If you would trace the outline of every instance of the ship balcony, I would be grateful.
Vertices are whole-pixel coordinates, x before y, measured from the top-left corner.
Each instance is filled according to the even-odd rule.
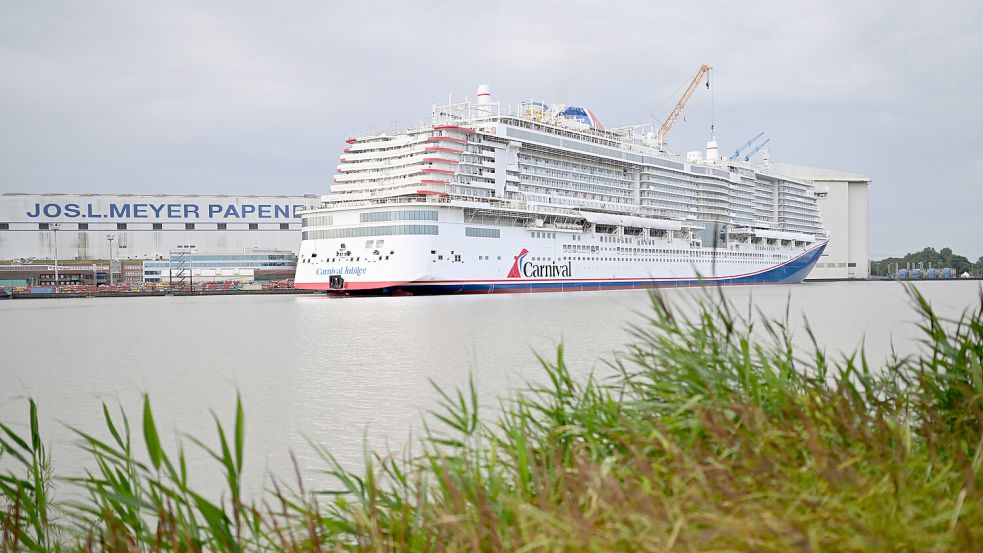
[[[353,162],[347,155],[344,159],[344,164],[337,167],[340,172],[371,171],[375,171],[385,169],[395,169],[417,165],[421,165],[424,161],[421,153],[415,153],[408,156],[386,159]]]
[[[400,178],[418,174],[421,172],[419,166],[407,166],[403,168],[386,171],[378,170],[356,171],[343,172],[335,175],[335,182],[341,182],[370,181],[375,181]]]
[[[450,170],[440,169],[429,167],[419,170],[425,174],[442,174],[451,175],[456,174],[456,171]]]
[[[424,152],[423,147],[429,143],[418,141],[382,149],[366,149],[348,148],[343,152],[349,160],[366,160],[383,159]]]
[[[423,157],[421,161],[428,163],[439,163],[454,164],[458,164],[461,162],[458,160],[439,157]]]
[[[440,125],[438,126],[434,126],[433,129],[435,131],[458,131],[466,133],[474,133],[477,131],[472,128],[463,127],[455,125]]]
[[[466,144],[469,142],[465,139],[446,136],[430,136],[426,138],[428,142],[433,142],[444,143],[444,142],[460,144]]]
[[[459,149],[451,148],[436,146],[428,146],[423,149],[424,152],[429,153],[436,153],[438,152],[442,154],[446,153],[449,154],[460,154],[464,152],[463,150]]]

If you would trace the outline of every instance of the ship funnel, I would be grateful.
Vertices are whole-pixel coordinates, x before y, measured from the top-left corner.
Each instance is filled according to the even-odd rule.
[[[491,92],[491,86],[483,84],[478,87],[477,92],[477,100],[479,105],[487,105],[492,103]]]
[[[718,145],[714,137],[707,143],[706,152],[706,160],[709,162],[713,162],[719,160],[719,152]]]

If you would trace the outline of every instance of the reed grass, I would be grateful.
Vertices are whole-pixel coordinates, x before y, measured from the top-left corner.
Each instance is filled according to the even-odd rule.
[[[721,297],[702,303],[695,315],[687,317],[654,292],[647,321],[634,327],[627,355],[613,362],[617,377],[574,379],[559,347],[554,358],[541,360],[547,378],[505,398],[490,417],[480,416],[476,387],[444,392],[414,453],[366,453],[362,470],[348,471],[323,445],[312,443],[336,489],[307,489],[302,474],[281,475],[261,498],[243,498],[241,485],[246,417],[240,400],[232,429],[215,420],[216,439],[191,443],[206,450],[225,474],[225,493],[210,498],[190,488],[184,450],[168,451],[161,444],[149,397],[145,397],[140,426],[102,406],[108,440],[74,429],[94,468],[82,478],[57,478],[43,444],[34,401],[29,404],[30,436],[21,436],[7,424],[0,424],[0,460],[12,468],[0,476],[0,532],[3,551],[901,551],[983,551],[983,303],[955,320],[943,320],[916,290],[910,289],[921,330],[921,353],[871,368],[863,353],[832,360],[817,346],[804,349],[793,344],[787,321],[742,314]],[[82,491],[82,501],[52,501],[54,489]]]

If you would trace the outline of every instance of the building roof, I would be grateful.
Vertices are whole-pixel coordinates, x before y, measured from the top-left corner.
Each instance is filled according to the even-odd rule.
[[[871,182],[870,177],[862,174],[830,169],[819,168],[788,163],[771,162],[768,170],[778,173],[813,181],[832,181]]]

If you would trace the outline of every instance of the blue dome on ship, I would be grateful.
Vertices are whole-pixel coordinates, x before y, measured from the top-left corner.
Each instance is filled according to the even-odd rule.
[[[596,129],[603,129],[603,126],[596,117],[591,110],[577,106],[568,106],[559,113],[559,117],[579,122]]]

